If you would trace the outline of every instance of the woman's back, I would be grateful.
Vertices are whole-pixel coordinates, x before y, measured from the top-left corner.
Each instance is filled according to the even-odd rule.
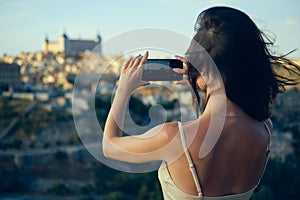
[[[151,84],[142,80],[143,67],[148,57],[148,51],[143,56],[139,55],[126,61],[121,71],[117,89],[114,96],[114,100],[106,121],[103,140],[103,154],[107,157],[127,162],[137,163],[164,160],[164,165],[158,170],[165,199],[217,199],[208,197],[220,197],[224,200],[248,200],[259,181],[267,161],[269,148],[271,123],[267,125],[263,122],[271,116],[272,106],[276,100],[277,95],[285,90],[285,86],[296,84],[300,74],[300,67],[282,56],[274,56],[268,51],[269,40],[264,36],[251,19],[243,12],[233,8],[223,7],[212,7],[200,13],[195,24],[195,34],[184,57],[175,57],[186,64],[186,69],[177,69],[176,72],[187,76],[187,80],[178,81],[182,84],[188,82],[192,92],[192,104],[196,112],[197,120],[187,123],[182,129],[181,123],[174,122],[161,124],[140,135],[135,135],[123,137],[125,113],[131,95],[138,87]],[[275,67],[297,75],[296,79],[285,77],[276,73]],[[199,89],[205,94],[205,102],[200,100]],[[198,116],[200,106],[204,108],[203,115]],[[180,135],[176,133],[180,130]]]
[[[189,150],[198,175],[202,191],[202,196],[220,196],[243,193],[248,191],[257,185],[262,174],[267,158],[267,148],[270,140],[269,135],[264,123],[254,120],[246,115],[240,116],[226,117],[224,127],[219,139],[213,149],[206,157],[199,159],[199,150],[206,132],[210,119],[210,115],[203,115],[200,119],[190,124],[184,125],[184,131],[187,143],[191,143]],[[189,168],[188,162],[185,153],[178,160],[168,166],[170,175],[176,186],[184,192],[191,195],[198,195],[193,177]],[[189,134],[197,125],[199,122],[199,128],[196,137],[192,138]],[[270,122],[267,127],[271,128]]]

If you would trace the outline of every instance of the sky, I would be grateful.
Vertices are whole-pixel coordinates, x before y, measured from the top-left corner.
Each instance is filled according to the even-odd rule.
[[[287,53],[295,48],[299,50],[289,55],[291,57],[300,58],[300,0],[126,0],[83,0],[0,0],[0,56],[5,53],[8,55],[16,55],[20,52],[38,51],[42,50],[42,44],[46,36],[52,41],[56,41],[65,32],[72,39],[93,39],[99,32],[104,41],[127,31],[144,28],[161,28],[175,31],[188,37],[192,37],[194,33],[193,27],[198,14],[205,9],[210,7],[223,5],[233,7],[244,11],[257,25],[261,29],[266,33],[275,39],[276,53],[280,55]]]

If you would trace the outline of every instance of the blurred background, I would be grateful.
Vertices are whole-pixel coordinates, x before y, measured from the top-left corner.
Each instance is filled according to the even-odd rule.
[[[271,51],[278,55],[283,55],[298,48],[287,57],[300,65],[300,1],[296,0],[200,0],[135,0],[123,1],[31,0],[24,1],[18,0],[4,1],[0,2],[0,163],[0,199],[100,199],[163,199],[155,171],[142,174],[126,173],[109,168],[93,157],[84,147],[78,135],[74,124],[73,113],[80,114],[81,110],[72,110],[72,95],[75,78],[85,59],[91,55],[91,50],[98,46],[101,55],[101,44],[113,37],[128,31],[151,27],[171,30],[192,38],[194,24],[199,13],[210,6],[223,5],[234,7],[243,11],[251,17],[260,29],[273,39],[275,44]],[[300,122],[300,93],[298,84],[279,96],[273,111],[274,132],[272,136],[271,157],[260,185],[255,192],[251,199],[287,199],[291,200],[300,198]],[[163,88],[150,89],[139,92],[153,97],[144,99],[142,95],[134,95],[130,100],[130,114],[137,124],[144,125],[149,122],[148,111],[150,106],[158,102],[167,110],[168,116],[167,120],[178,120],[178,101],[169,91],[162,92]],[[109,70],[105,71],[103,80],[96,86],[96,95],[95,106],[99,123],[103,128],[110,106],[112,93],[121,67],[125,59],[120,52],[110,52],[105,55],[99,66],[111,59]],[[82,110],[86,109],[87,104],[82,103]]]

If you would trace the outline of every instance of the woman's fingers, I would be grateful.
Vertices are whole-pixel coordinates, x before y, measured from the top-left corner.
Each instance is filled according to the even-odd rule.
[[[132,59],[131,56],[125,63],[123,68],[123,72],[128,68],[130,63]]]
[[[142,59],[140,64],[145,64],[149,54],[148,51],[146,51]]]
[[[135,62],[134,60],[132,67],[137,67],[140,63],[142,56],[140,54],[135,58]]]
[[[184,75],[188,75],[188,73],[187,69],[175,68],[173,68],[173,71],[180,74]],[[176,85],[180,85],[187,86],[189,85],[189,81],[185,79],[178,81],[174,81],[173,84]],[[177,59],[183,62],[183,61],[187,61],[183,58],[178,56],[176,56]]]
[[[177,68],[173,68],[173,71],[180,74],[187,75],[188,73],[186,69]]]
[[[174,85],[178,85],[189,86],[190,85],[188,80],[182,80],[178,81],[174,81],[173,83]]]
[[[147,50],[143,56],[141,56],[141,54],[138,55],[134,58],[132,58],[126,61],[128,62],[125,63],[125,67],[124,67],[125,69],[133,67],[136,67],[140,65],[145,64],[148,57],[148,52]]]
[[[182,62],[187,65],[188,63],[188,61],[183,57],[176,55],[175,56],[176,59],[181,61]]]
[[[135,58],[131,58],[131,59],[128,65],[127,69],[132,67],[136,59],[136,56]]]

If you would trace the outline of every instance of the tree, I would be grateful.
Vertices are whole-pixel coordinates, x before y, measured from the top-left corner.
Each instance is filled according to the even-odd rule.
[[[66,195],[69,191],[69,190],[63,183],[55,182],[50,186],[49,190],[48,188],[48,193],[54,194],[57,195]]]
[[[68,158],[68,154],[65,152],[59,150],[55,152],[54,157],[56,159],[60,161],[65,160]]]
[[[117,191],[115,191],[108,194],[108,195],[103,198],[99,199],[102,200],[127,200],[128,198],[123,192]]]
[[[138,195],[138,199],[141,200],[146,200],[149,195],[149,193],[148,188],[146,184],[143,184],[140,189]]]

